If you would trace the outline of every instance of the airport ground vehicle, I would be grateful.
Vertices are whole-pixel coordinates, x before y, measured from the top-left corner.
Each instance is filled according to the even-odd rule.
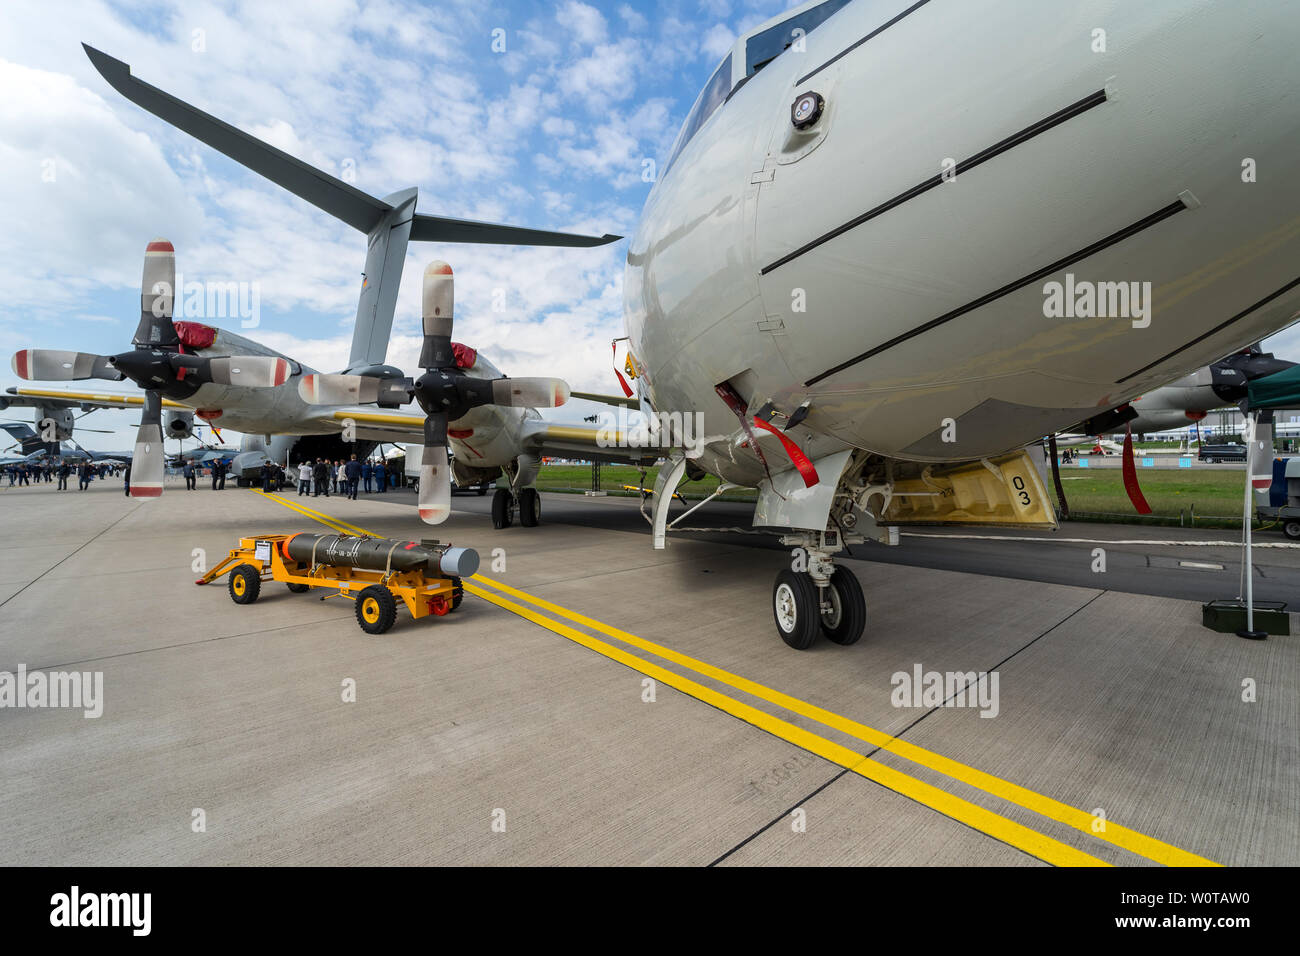
[[[474,551],[429,541],[420,543],[383,538],[303,533],[295,534],[258,534],[243,538],[227,557],[194,583],[203,585],[229,573],[228,591],[235,604],[251,604],[259,598],[263,581],[281,581],[295,594],[319,587],[335,592],[321,597],[339,597],[354,601],[357,624],[368,634],[385,633],[395,623],[399,599],[415,620],[429,615],[444,616],[459,607],[463,597],[462,576],[472,575],[478,568],[478,556]]]
[[[1220,445],[1201,445],[1198,456],[1199,460],[1210,463],[1215,463],[1231,461],[1238,461],[1245,462],[1247,458],[1247,450],[1244,445],[1236,444],[1222,444]]]

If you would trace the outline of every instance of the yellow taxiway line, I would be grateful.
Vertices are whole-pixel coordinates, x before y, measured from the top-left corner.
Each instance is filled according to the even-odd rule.
[[[472,578],[495,590],[489,591],[465,581],[465,589],[485,600],[728,713],[740,719],[1043,860],[1057,865],[1107,865],[1100,859],[916,779],[829,740],[545,616],[504,596],[516,597],[546,611],[640,649],[730,687],[865,742],[969,786],[1161,864],[1173,866],[1217,866],[1213,861],[1074,807],[894,737],[883,732],[621,630],[480,574]],[[280,496],[269,496],[273,500],[343,533],[375,536],[371,532]]]

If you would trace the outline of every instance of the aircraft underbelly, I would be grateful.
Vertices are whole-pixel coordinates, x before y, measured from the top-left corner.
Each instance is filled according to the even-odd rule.
[[[757,200],[756,255],[763,314],[782,323],[769,339],[791,374],[764,389],[793,405],[812,399],[814,426],[852,444],[897,457],[938,460],[995,454],[1108,408],[1280,328],[1300,307],[1300,288],[1294,288],[1188,349],[1188,342],[1283,288],[1300,274],[1300,126],[1286,96],[1294,77],[1284,4],[1198,5],[1155,3],[1122,8],[1097,4],[1112,32],[1108,53],[1092,52],[1088,30],[1062,31],[1059,9],[1050,4],[957,5],[908,25],[929,31],[926,46],[951,51],[942,67],[915,56],[915,37],[896,27],[803,84],[827,95],[825,139],[814,150],[778,166]],[[1047,316],[1045,284],[1068,274],[1078,289],[1122,282],[1134,294],[1125,314],[1094,317]],[[908,190],[943,172],[945,158],[962,162],[1074,104],[1079,113],[908,199]],[[1243,182],[1243,159],[1267,156],[1268,176]],[[787,145],[788,119],[772,137],[775,156]]]

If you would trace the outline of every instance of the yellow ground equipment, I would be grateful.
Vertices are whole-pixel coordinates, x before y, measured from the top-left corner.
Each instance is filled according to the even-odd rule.
[[[362,630],[373,635],[386,632],[395,622],[399,598],[415,620],[429,615],[442,616],[459,607],[463,594],[461,579],[476,573],[479,562],[477,552],[429,541],[418,542],[384,538],[330,534],[299,533],[295,534],[260,534],[240,539],[239,546],[195,583],[203,586],[229,572],[229,594],[236,604],[250,604],[258,599],[263,581],[281,581],[295,594],[319,587],[334,592],[321,597],[343,597],[354,602],[357,621]]]

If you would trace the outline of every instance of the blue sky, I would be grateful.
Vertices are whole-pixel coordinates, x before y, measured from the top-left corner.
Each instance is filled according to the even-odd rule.
[[[79,47],[83,40],[130,64],[135,75],[379,196],[412,185],[420,187],[419,212],[575,231],[629,235],[651,185],[642,178],[648,160],[661,166],[696,95],[736,35],[792,5],[781,0],[720,0],[634,3],[324,0],[281,2],[68,2],[0,6],[0,205],[7,213],[0,239],[0,352],[31,346],[111,353],[127,348],[138,316],[138,287],[143,246],[155,235],[172,239],[184,281],[256,283],[261,303],[259,326],[242,330],[236,320],[213,320],[320,368],[334,371],[347,361],[365,238],[123,100],[96,74]],[[608,342],[622,331],[622,263],[625,241],[596,251],[413,244],[408,256],[389,361],[413,368],[418,342],[418,276],[427,259],[447,257],[457,272],[457,338],[480,348],[509,374],[562,375],[576,388],[614,392]],[[134,413],[95,413],[95,426],[116,428],[118,436],[94,436],[91,447],[129,444]],[[5,363],[3,387],[18,383]]]

